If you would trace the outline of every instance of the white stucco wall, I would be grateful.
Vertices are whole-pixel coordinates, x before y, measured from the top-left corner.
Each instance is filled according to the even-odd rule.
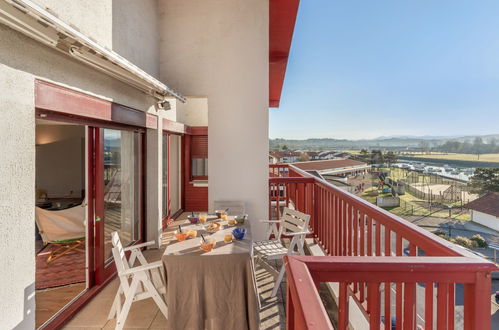
[[[160,77],[172,86],[187,95],[202,95],[208,97],[209,147],[209,204],[216,200],[240,200],[246,203],[248,212],[254,224],[260,218],[266,218],[268,214],[268,51],[268,0],[170,0],[160,2]],[[253,231],[256,237],[263,235],[263,229],[254,227]]]
[[[159,44],[158,21],[158,0],[112,0],[112,49],[145,71],[159,79]]]
[[[35,228],[34,215],[35,181],[35,124],[34,91],[35,79],[42,79],[141,110],[154,112],[155,99],[125,84],[92,69],[59,52],[53,50],[5,26],[0,24],[0,197],[0,249],[3,253],[2,266],[0,270],[0,328],[10,329],[16,327],[20,329],[33,329],[35,310],[34,290],[35,272]]]
[[[34,237],[35,229],[34,215],[35,191],[35,131],[33,78],[28,74],[6,66],[0,62],[0,219],[0,251],[2,251],[2,265],[0,269],[0,321],[2,329],[34,329],[35,305],[34,291],[35,287],[35,241]],[[0,36],[0,43],[3,49],[2,40]]]
[[[50,12],[55,13],[60,19],[76,28],[102,45],[115,51],[139,67],[155,77],[159,77],[159,41],[157,12],[158,0],[82,0],[72,1],[50,0],[34,0],[34,2],[43,8],[48,8]]]
[[[177,119],[178,121],[190,126],[208,126],[208,99],[205,97],[188,97],[188,102],[184,103],[177,102]]]
[[[72,1],[50,0],[33,0],[33,2],[44,8],[48,9],[57,15],[61,20],[78,28],[83,33],[91,37],[102,45],[111,49],[113,45],[112,33],[113,15],[113,0],[82,0]]]
[[[476,211],[477,210],[472,210],[471,213],[472,217],[472,221],[476,222],[484,226],[488,227],[497,231],[499,231],[499,218],[492,215],[491,215]]]

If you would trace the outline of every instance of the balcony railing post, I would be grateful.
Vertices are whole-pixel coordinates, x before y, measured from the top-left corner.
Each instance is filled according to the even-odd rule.
[[[319,195],[319,186],[315,184],[313,186],[313,201],[312,199],[313,205],[313,213],[311,217],[311,221],[312,225],[313,235],[316,236],[318,235],[318,228],[320,207],[321,207]]]
[[[293,282],[288,280],[287,283],[287,293],[286,312],[286,329],[289,330],[294,330],[295,328],[294,319],[295,321],[295,309],[292,292],[291,288],[294,284]]]
[[[437,290],[437,328],[444,330],[448,329],[448,283],[438,283]]]
[[[348,305],[349,301],[348,292],[348,284],[343,282],[339,284],[339,301],[338,322],[338,329],[341,330],[346,330],[348,329],[349,313]]]
[[[380,283],[374,282],[368,282],[368,304],[370,305],[369,318],[370,330],[380,330],[380,293],[379,291],[380,287]]]
[[[464,284],[464,330],[475,329],[490,330],[491,325],[490,312],[490,304],[491,280],[490,273],[483,273],[477,272],[476,275],[475,283],[471,284]]]

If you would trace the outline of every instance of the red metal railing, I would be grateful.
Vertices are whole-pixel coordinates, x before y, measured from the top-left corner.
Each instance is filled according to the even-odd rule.
[[[494,265],[469,252],[361,199],[292,166],[285,172],[280,164],[279,173],[287,173],[286,177],[269,177],[270,192],[269,215],[273,218],[279,218],[282,207],[291,205],[296,209],[311,215],[310,224],[316,241],[328,257],[321,259],[309,257],[295,259],[307,267],[308,276],[302,266],[291,267],[291,262],[287,265],[288,281],[288,309],[292,309],[288,315],[289,329],[313,328],[307,320],[310,316],[300,314],[301,298],[307,298],[306,305],[310,305],[315,298],[302,291],[307,275],[315,285],[320,282],[339,282],[339,304],[338,327],[345,330],[348,325],[348,300],[355,302],[373,329],[383,328],[391,329],[390,324],[393,315],[396,329],[414,329],[418,326],[427,329],[453,329],[462,323],[465,329],[490,329],[490,272],[496,269]],[[456,294],[456,284],[464,286],[464,296],[460,293]],[[463,301],[462,307],[454,301],[458,298]],[[291,321],[290,315],[294,315],[298,321]],[[344,278],[339,275],[343,270]],[[483,308],[488,303],[488,308]]]

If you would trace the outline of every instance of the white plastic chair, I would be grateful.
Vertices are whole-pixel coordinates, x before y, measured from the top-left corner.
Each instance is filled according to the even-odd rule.
[[[108,316],[109,320],[117,318],[115,330],[122,330],[132,303],[143,299],[152,298],[156,303],[163,315],[167,318],[167,307],[165,301],[161,296],[162,294],[166,298],[166,286],[164,282],[164,268],[161,260],[148,264],[140,249],[147,246],[155,244],[154,241],[123,248],[117,232],[112,232],[112,242],[113,246],[112,251],[116,266],[120,282],[120,286],[117,292],[112,306]],[[123,294],[125,298],[124,304],[121,306],[121,295]],[[125,252],[131,251],[129,260],[127,260]],[[141,266],[132,267],[137,259]],[[156,277],[160,279],[152,281]]]
[[[288,208],[284,208],[282,216],[280,220],[260,220],[260,222],[269,224],[268,234],[267,239],[273,232],[276,238],[272,240],[268,239],[263,241],[254,242],[253,247],[257,261],[260,264],[275,276],[278,276],[271,296],[275,297],[276,294],[284,275],[285,269],[284,263],[278,273],[273,267],[268,264],[268,260],[280,259],[287,255],[304,255],[304,246],[306,235],[311,233],[308,229],[310,215],[294,210]],[[280,240],[283,235],[292,237],[291,241],[287,249]]]

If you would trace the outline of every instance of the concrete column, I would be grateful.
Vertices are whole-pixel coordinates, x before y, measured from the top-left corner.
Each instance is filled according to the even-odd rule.
[[[19,71],[0,64],[0,190],[0,251],[2,251],[2,267],[0,267],[0,327],[4,329],[33,329],[35,325],[35,221],[34,215],[35,195],[35,127],[34,104],[34,82],[32,77]]]
[[[147,144],[147,148],[146,152],[147,156],[146,161],[146,198],[145,202],[146,212],[146,240],[149,241],[155,240],[157,244],[148,248],[159,248],[161,240],[162,226],[162,121],[158,119],[158,129],[147,129],[146,134]]]
[[[209,164],[208,168],[209,184],[209,201],[211,207],[216,200],[245,201],[255,239],[263,238],[265,231],[257,220],[268,217],[268,131],[269,21],[269,4],[267,0],[220,0],[216,1],[194,0],[170,0],[160,2],[160,55],[161,60],[160,73],[161,78],[186,95],[200,95],[208,97],[208,106]]]

